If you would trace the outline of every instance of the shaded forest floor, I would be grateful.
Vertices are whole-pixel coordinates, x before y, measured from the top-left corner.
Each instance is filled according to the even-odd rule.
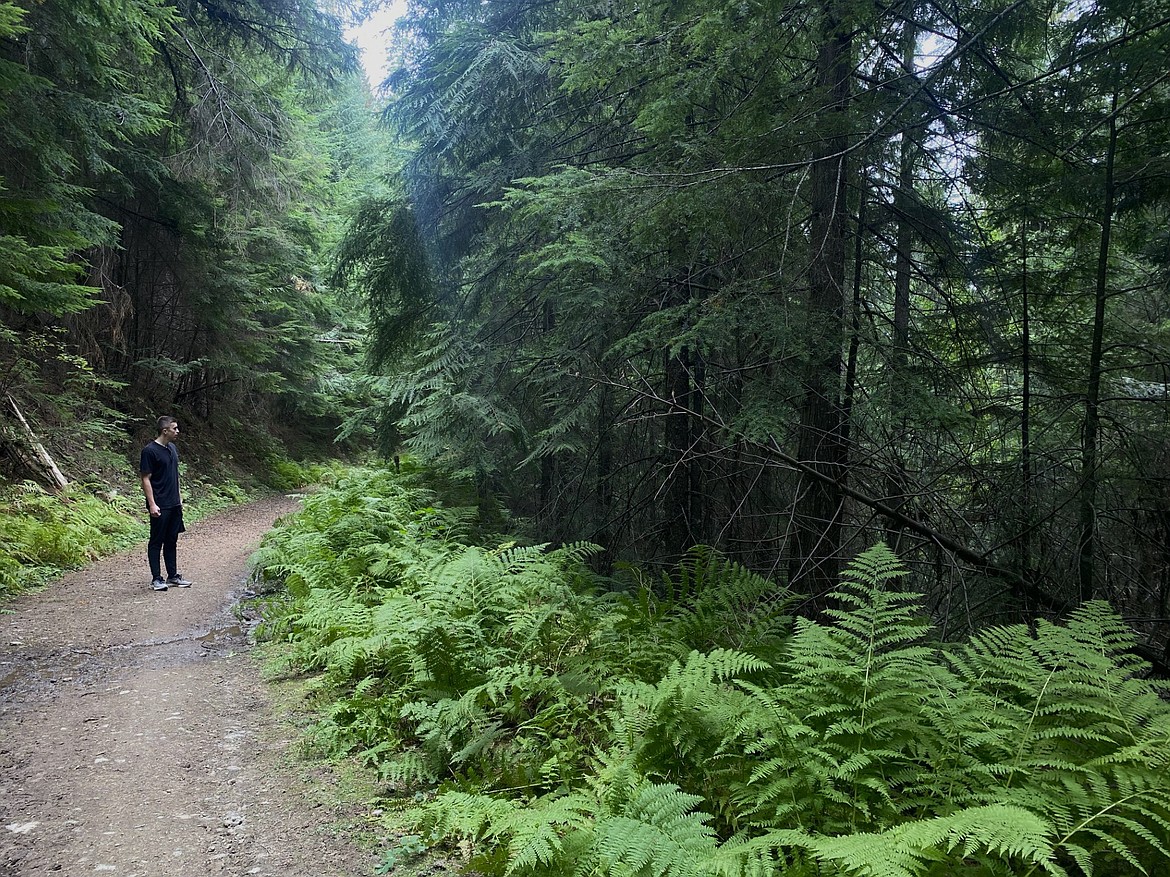
[[[278,496],[227,511],[191,526],[180,542],[180,566],[195,586],[153,594],[142,548],[102,560],[62,578],[45,591],[9,602],[0,616],[0,874],[106,874],[142,877],[268,874],[345,877],[373,872],[374,853],[356,848],[339,830],[362,815],[339,799],[330,776],[300,765],[292,753],[298,732],[282,717],[247,647],[246,627],[231,612],[247,583],[247,558],[274,519],[297,508],[297,500]]]

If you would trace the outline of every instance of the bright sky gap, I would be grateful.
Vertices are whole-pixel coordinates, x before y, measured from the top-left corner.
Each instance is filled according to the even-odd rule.
[[[356,44],[360,52],[362,65],[371,90],[376,92],[381,84],[390,72],[388,49],[390,38],[389,30],[393,27],[394,22],[406,11],[406,0],[394,0],[380,7],[360,24],[346,28],[345,33],[347,39]]]

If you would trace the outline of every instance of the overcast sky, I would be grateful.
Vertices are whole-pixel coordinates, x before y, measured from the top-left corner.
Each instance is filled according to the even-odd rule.
[[[382,8],[361,25],[346,29],[346,36],[358,45],[361,52],[362,63],[372,90],[376,90],[389,73],[387,62],[387,47],[389,40],[385,30],[391,27],[395,19],[405,11],[406,0],[394,0]]]

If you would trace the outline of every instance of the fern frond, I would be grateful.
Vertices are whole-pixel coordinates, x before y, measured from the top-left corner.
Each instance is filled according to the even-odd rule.
[[[1156,860],[1170,868],[1170,780],[1162,774],[1149,775],[1119,767],[1106,772],[1084,771],[1078,776],[1064,775],[1052,790],[1033,783],[1031,789],[1058,832],[1056,845],[1075,855],[1081,867],[1091,873],[1091,863],[1095,858],[1107,863],[1123,863],[1143,874]]]
[[[1133,636],[1105,603],[1091,603],[1079,608],[1064,626],[1041,620],[1033,631],[1022,624],[988,630],[974,636],[966,647],[948,656],[971,688],[984,694],[995,705],[997,740],[986,741],[997,750],[994,756],[1018,772],[1022,781],[1031,770],[1133,760],[1151,765],[1151,757],[1165,764],[1159,743],[1170,735],[1170,709],[1157,687],[1138,675],[1144,666],[1127,651]]]
[[[565,838],[583,829],[596,814],[596,802],[583,794],[547,795],[528,801],[514,801],[485,795],[451,791],[442,794],[422,808],[419,825],[433,836],[449,838],[464,838],[478,844],[503,847],[507,859],[506,874],[533,873],[559,864],[559,873],[567,873],[572,870],[573,862],[565,857]],[[558,873],[555,869],[545,873]]]
[[[766,761],[773,769],[755,769],[737,794],[753,818],[770,825],[782,824],[815,795],[825,795],[834,806],[820,808],[817,826],[828,833],[887,823],[922,805],[920,797],[908,795],[920,775],[920,755],[936,750],[933,730],[924,720],[924,705],[955,687],[934,646],[924,643],[928,629],[918,614],[918,595],[886,590],[887,583],[904,572],[891,551],[881,544],[861,555],[846,571],[841,589],[834,594],[844,608],[825,612],[836,624],[800,619],[780,670],[787,680],[773,693],[752,690],[753,698],[776,723],[762,727],[763,737],[781,747],[785,762]]]
[[[710,816],[696,809],[703,799],[682,792],[672,784],[646,784],[639,786],[626,802],[620,813],[597,820],[592,853],[602,874],[653,874],[659,877],[697,877],[705,873],[704,863],[712,857],[716,848],[715,833],[708,825]]]
[[[961,873],[965,867],[979,862],[989,869],[973,873],[1012,873],[1005,868],[1033,867],[1053,877],[1067,877],[1055,857],[1052,826],[1028,810],[1003,804],[968,809],[951,815],[909,822],[879,833],[856,833],[833,837],[789,829],[777,830],[752,839],[737,839],[722,846],[718,855],[720,873],[769,873],[766,868],[784,862],[786,872],[805,855],[834,872],[867,877],[924,877],[929,874]]]
[[[672,571],[664,572],[657,581],[638,571],[627,568],[635,583],[631,593],[618,596],[618,608],[625,616],[618,629],[633,646],[647,651],[635,666],[645,664],[647,678],[690,651],[708,652],[719,648],[756,654],[766,660],[777,658],[791,631],[794,596],[785,588],[706,547],[696,545]]]
[[[541,866],[549,873],[568,873],[574,861],[566,855],[567,849],[565,838],[581,832],[596,815],[596,802],[580,794],[545,796],[532,802],[528,808],[520,811],[505,825],[492,825],[488,837],[508,842],[509,859],[506,875],[536,872]]]
[[[397,751],[380,764],[378,772],[380,779],[401,788],[407,789],[434,784],[440,778],[432,765],[432,760],[419,750],[400,751],[400,746]]]

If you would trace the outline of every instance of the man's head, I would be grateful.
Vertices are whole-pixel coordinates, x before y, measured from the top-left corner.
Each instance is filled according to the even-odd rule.
[[[176,418],[169,416],[160,416],[157,421],[157,427],[160,440],[168,444],[179,436],[179,424]]]

